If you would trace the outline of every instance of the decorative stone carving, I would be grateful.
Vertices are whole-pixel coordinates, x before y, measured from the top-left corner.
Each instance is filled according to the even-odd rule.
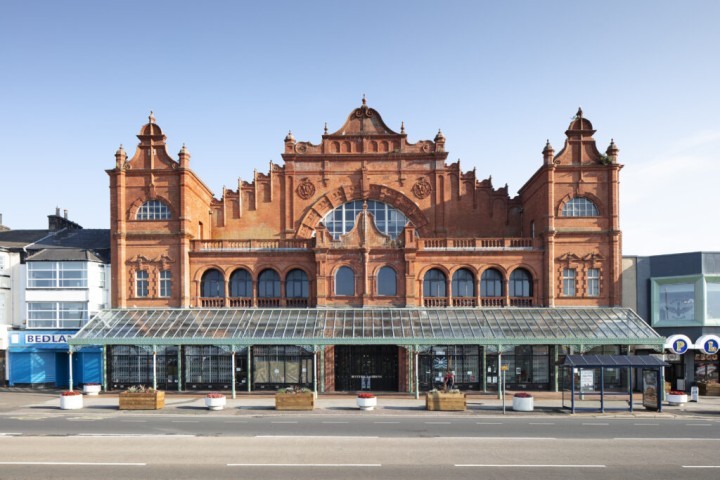
[[[307,178],[303,178],[297,188],[296,191],[299,197],[305,200],[309,199],[315,194],[316,190],[315,185]]]
[[[413,194],[419,199],[423,199],[429,196],[432,190],[432,186],[425,177],[418,179],[412,188]]]

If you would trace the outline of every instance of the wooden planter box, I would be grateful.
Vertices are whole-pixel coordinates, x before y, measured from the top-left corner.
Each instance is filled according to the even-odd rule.
[[[426,410],[449,411],[466,411],[466,395],[463,393],[454,393],[432,392],[426,394]]]
[[[699,395],[704,396],[720,396],[720,383],[698,383],[699,391]]]
[[[275,396],[275,410],[313,410],[315,405],[315,395],[312,391],[307,393],[277,393]]]
[[[153,392],[123,392],[119,394],[119,410],[155,410],[164,408],[165,391],[155,391]]]

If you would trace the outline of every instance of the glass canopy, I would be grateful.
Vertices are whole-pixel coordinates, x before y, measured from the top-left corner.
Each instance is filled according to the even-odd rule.
[[[422,345],[445,344],[514,345],[541,344],[574,345],[596,345],[615,344],[662,346],[665,341],[632,310],[619,308],[505,308],[431,309],[392,308],[352,309],[218,309],[200,308],[166,309],[146,308],[105,310],[98,313],[76,334],[67,342],[72,346],[93,345],[284,345],[289,344],[312,345],[366,344]]]

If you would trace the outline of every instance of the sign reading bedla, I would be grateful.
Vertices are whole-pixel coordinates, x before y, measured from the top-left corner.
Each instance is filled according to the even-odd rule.
[[[67,340],[72,336],[68,334],[25,334],[25,344],[60,344],[67,343]]]
[[[668,337],[664,347],[676,354],[682,354],[686,353],[689,348],[693,345],[691,341],[688,336],[682,335],[673,335]]]
[[[704,335],[699,338],[695,343],[696,347],[705,354],[711,355],[718,354],[720,349],[720,337],[713,335]]]

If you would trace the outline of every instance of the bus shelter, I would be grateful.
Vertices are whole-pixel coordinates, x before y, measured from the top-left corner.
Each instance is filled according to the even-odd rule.
[[[643,373],[643,387],[644,405],[662,412],[662,369],[669,365],[662,360],[654,356],[644,355],[567,355],[562,365],[563,371],[570,377],[571,410],[574,414],[576,410],[576,396],[595,395],[596,391],[583,391],[583,371],[599,370],[600,374],[599,384],[600,388],[600,412],[605,413],[605,397],[606,393],[604,378],[607,369],[627,369],[628,377],[628,387],[627,391],[629,411],[633,412],[633,370],[640,369]],[[564,394],[567,389],[563,389],[563,407],[565,407],[565,399]],[[609,393],[616,395],[617,391]]]

